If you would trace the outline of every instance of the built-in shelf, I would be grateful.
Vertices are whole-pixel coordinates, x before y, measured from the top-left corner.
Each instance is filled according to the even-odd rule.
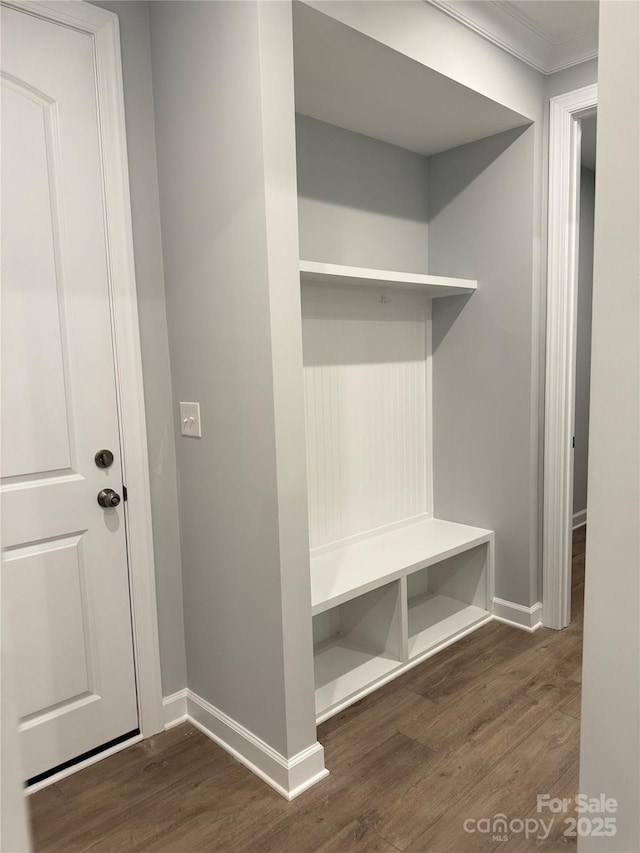
[[[427,156],[514,128],[530,124],[531,119],[420,62],[417,55],[404,55],[393,32],[403,33],[403,28],[395,23],[382,27],[384,41],[376,39],[373,31],[386,14],[401,17],[400,13],[383,8],[389,4],[379,4],[383,9],[360,17],[370,19],[370,25],[360,30],[352,20],[361,16],[354,12],[333,12],[329,3],[326,12],[303,3],[293,3],[296,110],[303,114]],[[409,4],[417,7],[413,14],[419,19],[436,11],[420,11],[421,4]],[[416,37],[415,50],[422,51],[421,39]]]
[[[315,650],[316,713],[319,718],[329,709],[371,687],[401,665],[400,661],[384,654],[375,654],[341,637],[337,637],[323,644]]]
[[[356,537],[333,546],[327,546],[311,551],[311,572],[312,606],[315,615],[389,582],[490,541],[493,536],[493,531],[436,519],[428,518],[367,537]]]
[[[441,645],[444,639],[451,641],[464,634],[474,627],[484,623],[491,618],[488,610],[442,595],[426,594],[409,601],[408,623],[409,627],[409,658],[413,658]]]
[[[312,551],[311,558],[313,612],[314,616],[316,709],[318,723],[492,619],[490,597],[493,584],[493,531],[431,518],[422,519],[370,535],[364,535]]]
[[[300,278],[303,283],[367,286],[378,286],[419,290],[432,298],[472,293],[477,289],[477,281],[472,280],[395,271],[372,269],[311,261],[300,261]]]

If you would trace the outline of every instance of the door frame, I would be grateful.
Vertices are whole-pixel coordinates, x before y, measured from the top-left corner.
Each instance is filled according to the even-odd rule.
[[[158,629],[146,423],[136,288],[126,140],[123,85],[118,17],[114,13],[78,0],[50,3],[25,0],[3,0],[3,5],[88,34],[93,42],[103,185],[105,189],[104,210],[111,322],[114,353],[117,404],[124,483],[127,487],[127,500],[123,503],[128,557],[134,655],[140,735],[146,738],[164,729]]]
[[[575,401],[575,383],[580,179],[581,131],[580,120],[594,114],[597,106],[597,85],[593,84],[550,99],[548,243],[544,454],[543,532],[543,625],[560,630],[570,624],[571,586],[571,560]]]

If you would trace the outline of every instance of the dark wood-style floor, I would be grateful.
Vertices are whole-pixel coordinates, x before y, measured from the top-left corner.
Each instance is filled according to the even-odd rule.
[[[464,831],[464,820],[506,815],[509,820],[535,818],[537,793],[573,798],[578,786],[579,731],[585,527],[574,534],[572,625],[561,632],[543,629],[532,635],[494,621],[322,725],[319,730],[331,776],[289,804],[188,723],[140,743],[30,797],[35,851],[81,851],[198,853],[202,851],[270,851],[278,853],[329,851],[401,851],[443,853],[500,849],[512,853],[523,850],[575,850],[575,841],[564,837],[564,815],[557,816],[548,841],[526,840],[518,825],[506,840]]]

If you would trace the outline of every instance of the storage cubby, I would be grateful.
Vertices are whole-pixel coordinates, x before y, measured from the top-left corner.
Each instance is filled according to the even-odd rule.
[[[313,621],[317,718],[319,722],[488,621],[491,617],[490,598],[492,585],[494,537],[490,531],[433,519],[410,523],[382,533],[357,537],[335,546],[318,549],[312,555]]]
[[[489,617],[488,580],[491,543],[476,547],[407,576],[408,616],[408,652],[410,659],[420,656],[464,635],[486,621]]]
[[[362,693],[363,689],[370,688],[398,667],[406,654],[406,638],[402,620],[404,604],[399,581],[385,585],[336,607],[323,611],[313,618],[316,697],[316,711],[319,718],[326,716],[328,711],[334,712],[349,699]]]

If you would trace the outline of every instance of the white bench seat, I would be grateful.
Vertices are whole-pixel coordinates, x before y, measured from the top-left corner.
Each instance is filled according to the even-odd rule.
[[[492,540],[493,534],[491,530],[430,518],[366,537],[348,540],[343,543],[311,550],[311,583],[313,616],[392,581]]]

